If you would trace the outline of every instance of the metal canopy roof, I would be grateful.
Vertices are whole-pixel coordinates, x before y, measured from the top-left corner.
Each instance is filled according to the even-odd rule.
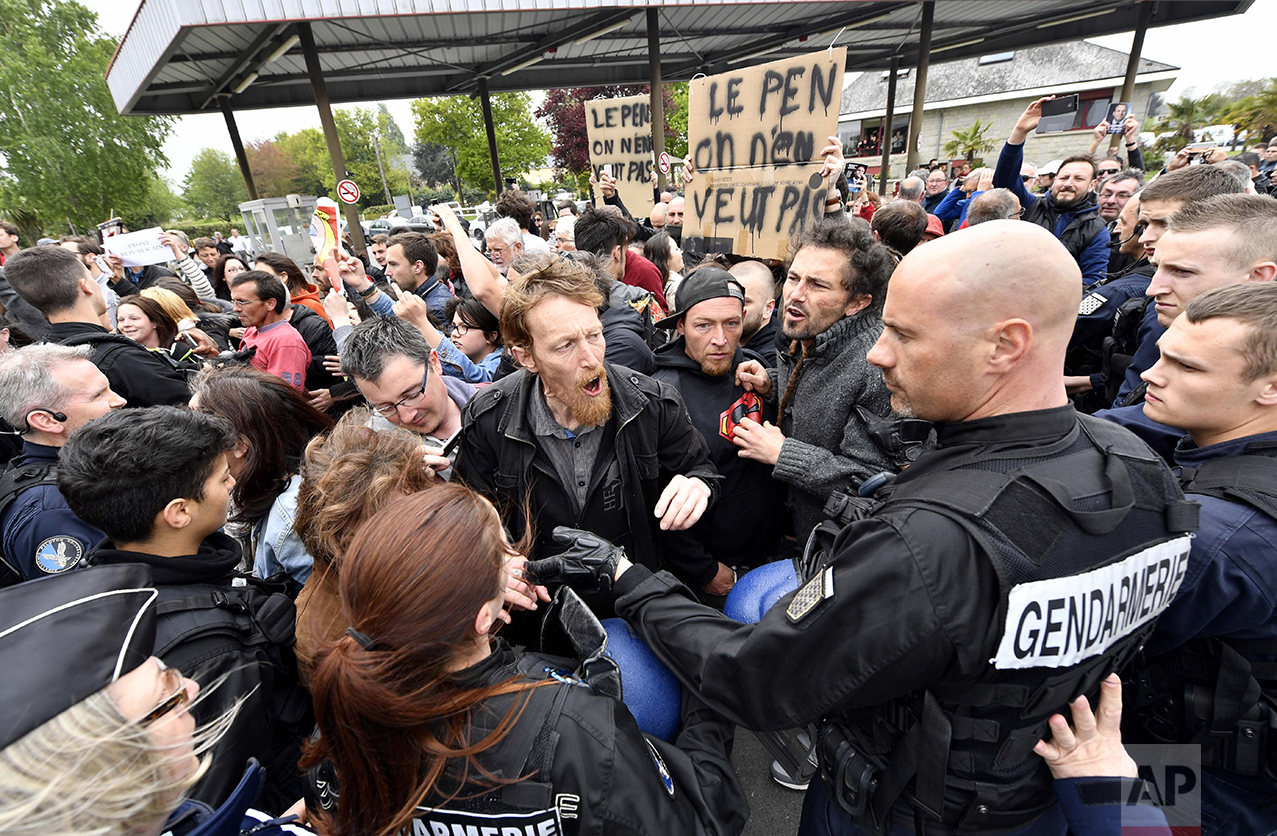
[[[479,77],[487,77],[491,92],[573,86],[647,83],[649,70],[645,7],[659,9],[662,73],[666,81],[687,80],[697,73],[715,74],[739,63],[757,63],[826,47],[845,26],[837,45],[848,47],[848,71],[887,68],[890,57],[899,55],[901,68],[915,64],[922,3],[875,0],[792,0],[788,2],[588,0],[143,0],[107,71],[108,83],[121,114],[180,114],[217,110],[217,97],[227,95],[234,110],[309,104],[315,102],[301,51],[293,37],[298,21],[311,21],[322,70],[332,102],[356,102],[474,92]],[[934,62],[1133,30],[1140,4],[1137,0],[943,0],[936,4],[931,56]],[[1149,26],[1163,26],[1244,12],[1254,0],[1161,0],[1154,5]]]

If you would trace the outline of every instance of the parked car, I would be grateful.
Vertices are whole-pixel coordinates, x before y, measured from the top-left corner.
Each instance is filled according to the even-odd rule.
[[[434,232],[435,228],[428,215],[414,215],[406,224],[410,230],[427,234]]]
[[[366,239],[377,234],[389,234],[392,227],[392,221],[383,217],[369,221],[364,221],[361,223]]]

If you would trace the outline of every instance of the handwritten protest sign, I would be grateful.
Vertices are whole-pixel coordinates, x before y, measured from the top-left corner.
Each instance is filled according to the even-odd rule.
[[[173,259],[173,250],[159,240],[163,232],[159,226],[139,231],[108,236],[103,241],[103,246],[106,251],[119,257],[126,267],[140,267],[167,262]]]
[[[634,217],[645,217],[652,204],[653,192],[650,178],[653,172],[652,122],[648,96],[642,95],[586,101],[585,105],[591,169],[596,180],[607,164],[611,166],[611,174],[617,181],[617,192]]]
[[[846,54],[841,47],[691,81],[689,96],[689,147],[696,173],[688,187],[682,247],[690,253],[729,252],[744,256],[785,259],[790,238],[823,214],[828,183],[820,176],[823,160],[817,156],[827,137],[836,133]]]

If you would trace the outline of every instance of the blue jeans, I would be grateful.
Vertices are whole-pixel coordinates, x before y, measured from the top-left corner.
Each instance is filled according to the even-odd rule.
[[[812,780],[806,793],[797,836],[873,836],[868,832],[858,827],[831,801],[820,775],[816,774]],[[1067,825],[1058,804],[1026,826],[1005,835],[1007,836],[1065,836]],[[913,830],[892,826],[888,832],[889,836],[912,836]]]

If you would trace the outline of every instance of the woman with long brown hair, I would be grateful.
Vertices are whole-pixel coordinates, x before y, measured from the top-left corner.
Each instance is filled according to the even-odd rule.
[[[304,584],[311,572],[313,562],[294,527],[303,453],[312,436],[332,428],[333,419],[311,406],[295,387],[276,377],[244,364],[205,368],[193,381],[190,407],[228,420],[239,434],[239,442],[227,459],[236,482],[232,492],[233,512],[229,521],[246,553],[253,556],[254,574],[263,579],[284,571],[299,584]]]
[[[456,483],[440,485],[390,504],[365,522],[350,544],[341,566],[340,599],[349,627],[340,639],[319,649],[310,681],[320,735],[303,760],[303,767],[330,765],[340,790],[318,817],[323,836],[450,832],[572,834],[736,834],[743,826],[748,807],[727,755],[733,726],[688,696],[684,700],[683,727],[675,746],[643,735],[622,703],[594,692],[563,670],[564,660],[522,653],[492,634],[503,619],[508,582],[506,566],[523,566],[509,557],[525,544],[510,545],[492,504]]]

